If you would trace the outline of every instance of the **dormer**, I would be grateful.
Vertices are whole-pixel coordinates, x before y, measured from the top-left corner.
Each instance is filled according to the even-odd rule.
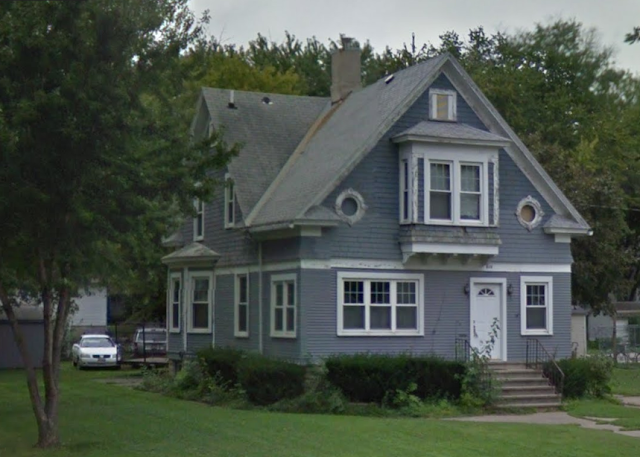
[[[497,174],[499,150],[509,145],[510,141],[503,137],[468,125],[451,122],[455,112],[455,94],[442,94],[449,91],[431,90],[430,95],[430,113],[439,117],[439,121],[423,121],[395,136],[392,140],[399,145],[400,224],[415,227],[439,227],[440,238],[421,243],[410,232],[400,244],[406,257],[416,253],[461,254],[490,256],[498,254],[499,239],[495,236],[487,245],[485,233],[481,246],[464,229],[460,239],[455,228],[496,226],[499,202]],[[450,227],[451,234],[447,235],[445,227]]]

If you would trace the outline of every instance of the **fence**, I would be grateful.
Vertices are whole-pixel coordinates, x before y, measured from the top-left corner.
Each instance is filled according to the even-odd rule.
[[[640,363],[640,325],[618,325],[616,331],[616,350],[618,363]],[[613,330],[612,326],[603,326],[590,329],[589,340],[589,345],[592,350],[596,350],[608,354],[613,354]]]

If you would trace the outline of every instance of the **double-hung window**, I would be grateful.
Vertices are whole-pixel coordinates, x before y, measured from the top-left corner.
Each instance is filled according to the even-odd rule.
[[[422,275],[410,274],[370,273],[338,272],[338,325],[337,332],[339,336],[360,336],[423,335],[423,312]]]
[[[284,274],[282,275],[273,275],[271,279],[271,337],[296,338],[296,274]]]
[[[425,187],[427,191],[425,198],[425,223],[430,224],[455,225],[488,225],[488,188],[487,161],[477,162],[470,160],[464,160],[452,154],[451,160],[441,160],[437,158],[425,157]]]
[[[401,217],[400,215],[401,222],[405,223],[411,221],[410,207],[411,209],[411,198],[410,187],[411,183],[410,174],[410,163],[408,159],[401,159],[400,181],[401,189],[400,197]]]
[[[553,335],[553,277],[522,276],[520,286],[521,294],[521,335]]]
[[[196,214],[193,221],[193,233],[194,241],[204,240],[204,202],[200,199],[194,199],[194,206]]]
[[[188,328],[191,333],[207,333],[211,332],[211,322],[213,279],[212,273],[193,273],[190,278],[190,292],[189,317]]]
[[[181,298],[182,291],[181,284],[181,277],[180,273],[172,273],[170,276],[169,303],[169,332],[180,332]]]
[[[432,89],[429,91],[430,99],[430,120],[449,121],[456,121],[456,109],[457,95],[455,91],[436,89]]]
[[[236,283],[235,288],[235,319],[234,336],[239,337],[249,337],[249,274],[238,274],[235,278]]]
[[[234,183],[229,174],[227,173],[225,176],[225,194],[224,211],[224,224],[225,228],[229,228],[234,227],[235,223],[235,190]]]

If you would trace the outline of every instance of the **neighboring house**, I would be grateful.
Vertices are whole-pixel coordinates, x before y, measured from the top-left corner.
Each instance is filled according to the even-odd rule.
[[[24,336],[33,363],[35,367],[41,367],[44,351],[44,324],[42,307],[36,306],[30,306],[24,305],[19,307],[13,308]],[[0,369],[15,368],[20,368],[24,366],[23,361],[17,346],[7,317],[4,312],[0,308]]]
[[[574,306],[571,316],[571,332],[572,354],[576,356],[585,356],[588,350],[587,343],[587,323],[588,311],[581,307]]]
[[[637,325],[629,325],[629,319],[634,317],[636,318],[640,317],[640,301],[616,301],[612,304],[616,310],[616,316],[615,321],[617,338],[621,341],[626,344],[630,343],[634,345],[640,344],[640,330]],[[600,314],[596,316],[592,315],[588,316],[588,337],[589,341],[604,340],[607,345],[607,341],[612,337],[613,323],[614,321],[611,316]]]
[[[537,338],[549,352],[565,358],[571,354],[571,238],[590,234],[590,228],[459,64],[449,55],[437,57],[360,88],[360,49],[348,47],[333,53],[331,99],[202,88],[191,130],[196,139],[222,128],[227,143],[242,142],[242,151],[217,176],[227,184],[212,202],[195,202],[196,214],[173,239],[176,250],[162,259],[168,267],[168,303],[169,357],[176,358],[201,348],[231,346],[298,361],[316,360],[334,353],[377,352],[431,353],[453,358],[457,340],[466,339],[473,347],[484,348],[494,329],[498,336],[490,354],[497,360],[524,360],[528,338]]]
[[[82,292],[79,296],[74,298],[75,308],[70,320],[70,326],[80,330],[94,330],[103,332],[107,325],[108,303],[107,289],[94,286],[80,292]]]

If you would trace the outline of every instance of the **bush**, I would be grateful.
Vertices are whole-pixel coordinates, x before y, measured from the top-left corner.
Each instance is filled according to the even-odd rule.
[[[282,400],[272,405],[269,409],[275,411],[293,413],[322,414],[340,414],[345,412],[347,407],[347,401],[339,390],[331,386],[324,386],[321,388],[313,389],[296,398]]]
[[[269,405],[284,399],[291,399],[299,396],[304,392],[305,368],[299,365],[255,355],[250,355],[242,359],[239,365],[238,376],[239,383],[245,391],[248,398],[252,403],[259,405]]]
[[[587,396],[601,397],[610,392],[610,388],[609,383],[611,379],[613,365],[613,361],[608,357],[603,355],[580,358],[562,359],[557,362],[565,375],[562,392],[563,398],[581,398]],[[548,363],[544,368],[545,372],[549,372],[552,369]]]
[[[394,355],[356,354],[354,355],[337,355],[326,360],[327,380],[341,391],[350,400],[356,402],[372,402],[381,403],[391,395],[394,399],[398,392],[407,392],[421,399],[443,398],[458,399],[461,392],[461,378],[465,371],[464,364],[444,360],[436,357],[416,357],[406,354]]]
[[[197,354],[198,358],[204,369],[210,377],[218,380],[222,384],[232,388],[238,384],[238,368],[240,361],[247,355],[242,351],[231,348],[208,348],[199,351]]]

